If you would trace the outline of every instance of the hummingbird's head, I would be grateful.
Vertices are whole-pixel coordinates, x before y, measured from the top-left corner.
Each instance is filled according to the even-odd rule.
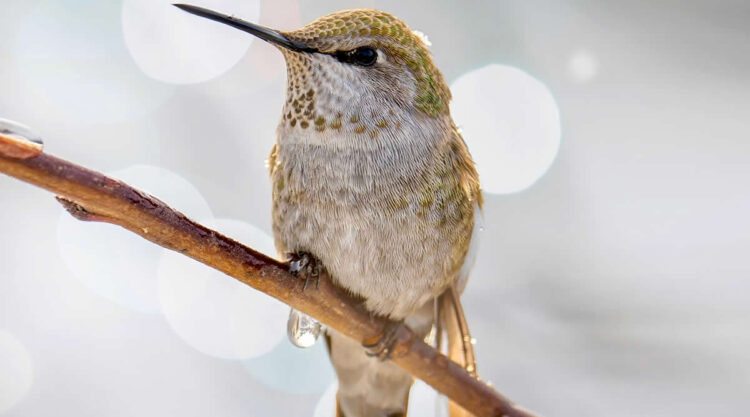
[[[441,74],[434,64],[424,40],[399,19],[387,13],[370,9],[341,11],[322,17],[297,30],[283,33],[285,37],[303,44],[316,51],[312,54],[285,49],[291,79],[304,76],[328,76],[334,78],[333,88],[349,88],[353,94],[375,102],[393,102],[404,108],[412,107],[431,116],[436,116],[447,110],[450,94]]]
[[[343,131],[376,136],[381,132],[397,128],[406,120],[425,119],[445,119],[449,114],[450,92],[440,72],[433,63],[426,42],[403,22],[392,15],[378,10],[365,9],[341,11],[320,18],[297,30],[282,32],[260,26],[195,6],[175,5],[186,11],[221,22],[251,33],[278,47],[284,55],[287,63],[287,96],[282,123],[291,128]]]

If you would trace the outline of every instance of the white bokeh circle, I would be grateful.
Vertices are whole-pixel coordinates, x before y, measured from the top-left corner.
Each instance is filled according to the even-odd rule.
[[[551,93],[541,82],[515,67],[493,64],[472,71],[458,78],[451,86],[453,97],[451,112],[462,133],[476,164],[482,186],[485,192],[503,194],[521,191],[532,185],[549,169],[557,154],[560,143],[560,117],[558,107]]]
[[[0,414],[8,410],[20,401],[25,395],[31,387],[33,380],[33,370],[31,357],[26,349],[21,342],[11,334],[5,331],[0,330]]]
[[[584,50],[579,50],[570,55],[567,66],[568,71],[572,79],[577,82],[585,82],[591,80],[597,75],[599,67],[598,61],[594,55],[588,51]]]
[[[302,349],[295,346],[289,341],[283,340],[272,351],[265,355],[243,361],[243,365],[247,372],[257,380],[265,385],[281,392],[308,395],[320,394],[335,378],[326,346],[322,341],[309,348]]]
[[[123,306],[139,312],[159,312],[157,285],[157,271],[162,249],[127,230],[109,224],[80,222],[63,210],[58,223],[58,243],[61,256],[68,269],[85,285],[95,293]],[[122,180],[135,187],[156,196],[167,204],[194,219],[210,217],[212,213],[208,204],[197,189],[185,179],[170,171],[159,167],[139,165],[108,173],[112,177]]]
[[[148,76],[167,83],[184,84],[203,82],[222,75],[237,63],[246,52],[254,37],[229,26],[190,14],[173,6],[174,1],[164,0],[124,0],[122,7],[122,28],[126,45],[136,63]],[[238,17],[251,22],[257,22],[260,14],[260,0],[246,0],[238,2],[234,0],[202,0],[201,6]]]
[[[162,254],[159,266],[159,297],[163,313],[173,330],[190,346],[203,353],[211,356],[230,359],[248,359],[269,353],[285,336],[288,306],[269,296],[190,258],[174,252],[165,250]],[[209,219],[200,223],[270,256],[275,252],[272,238],[248,223],[225,219]]]
[[[74,3],[53,0],[41,0],[20,23],[16,36],[4,39],[3,42],[12,42],[11,60],[3,63],[3,70],[14,72],[12,78],[17,80],[15,88],[24,100],[17,100],[17,105],[27,106],[35,113],[58,120],[64,120],[67,125],[117,123],[145,116],[160,106],[172,96],[175,88],[145,77],[131,60],[119,29],[120,7],[117,2],[94,0],[81,0]]]

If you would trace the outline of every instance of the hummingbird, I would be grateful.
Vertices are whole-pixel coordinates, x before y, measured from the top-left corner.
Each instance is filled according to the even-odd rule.
[[[270,43],[281,51],[287,64],[286,98],[268,161],[272,186],[272,229],[278,253],[288,254],[306,279],[324,268],[335,284],[362,298],[367,311],[408,325],[419,336],[424,338],[442,317],[435,313],[436,300],[448,290],[460,294],[465,286],[476,249],[482,198],[477,172],[464,140],[449,113],[450,90],[432,58],[424,38],[391,14],[373,9],[343,10],[320,18],[295,31],[275,30],[197,6],[175,4],[185,11],[235,27]],[[326,337],[330,358],[338,378],[337,415],[348,417],[405,417],[413,377],[389,361],[373,356],[359,343],[328,328]]]

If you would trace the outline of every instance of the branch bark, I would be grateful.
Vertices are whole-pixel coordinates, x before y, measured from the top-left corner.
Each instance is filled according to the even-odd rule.
[[[79,220],[107,222],[121,226],[160,246],[179,252],[212,267],[313,317],[330,327],[362,343],[372,343],[379,340],[389,320],[372,316],[361,307],[362,303],[331,283],[327,276],[321,277],[318,288],[303,290],[303,282],[288,272],[288,265],[270,258],[195,222],[153,197],[105,175],[44,153],[40,146],[34,146],[18,138],[0,133],[0,172],[53,192],[68,211]],[[532,413],[522,409],[418,338],[407,328],[401,327],[391,360],[395,363],[479,417],[533,417]]]

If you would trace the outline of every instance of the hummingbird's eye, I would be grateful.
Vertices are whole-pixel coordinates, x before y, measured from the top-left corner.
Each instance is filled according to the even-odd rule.
[[[353,63],[362,66],[371,66],[376,63],[378,56],[377,51],[371,47],[364,46],[350,51],[338,51],[333,54],[339,61],[346,63]]]
[[[369,47],[360,47],[353,51],[353,61],[359,65],[366,66],[370,66],[374,64],[377,60],[378,54],[373,48]]]

